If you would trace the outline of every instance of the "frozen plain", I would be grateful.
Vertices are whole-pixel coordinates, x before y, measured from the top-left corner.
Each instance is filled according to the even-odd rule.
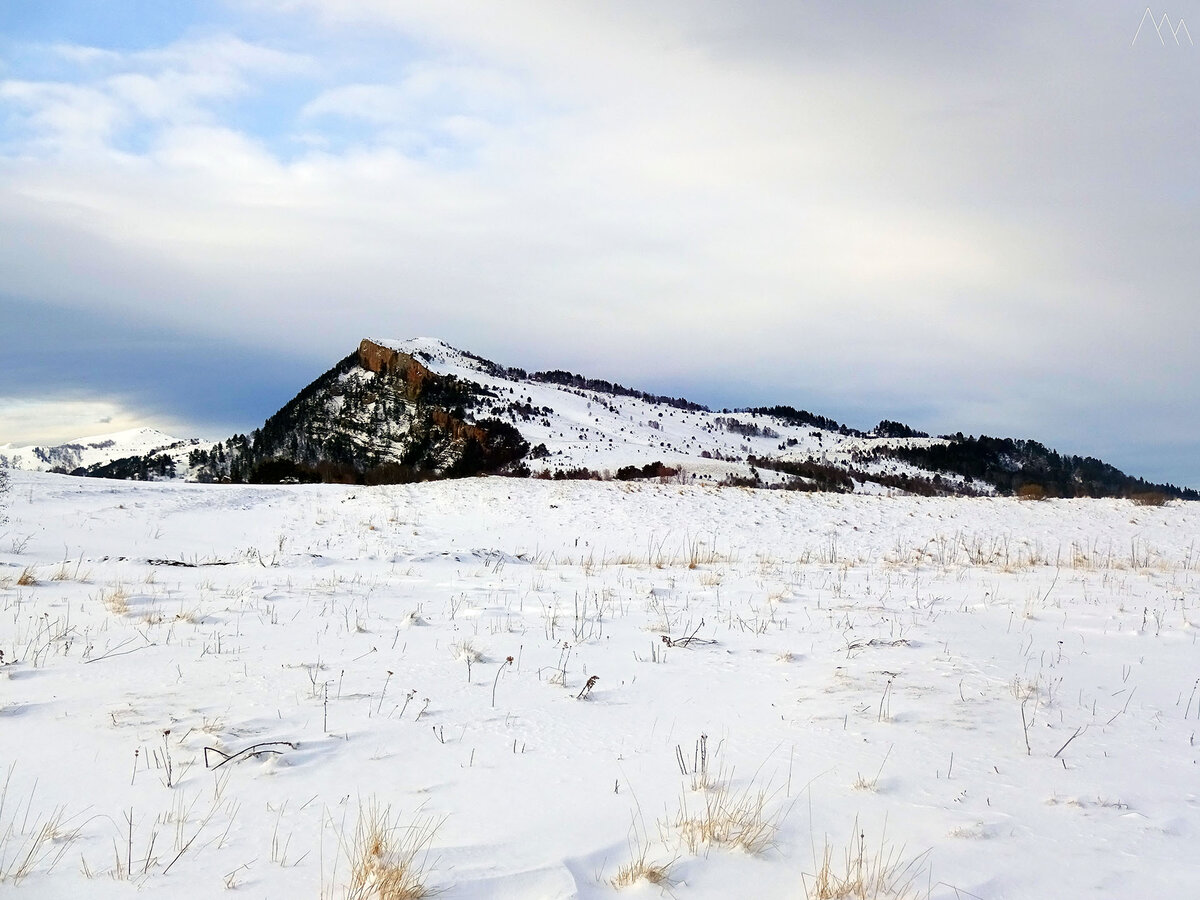
[[[1186,897],[1200,895],[1200,746],[1196,504],[1138,507],[1125,500],[1041,501],[830,495],[648,483],[554,482],[493,478],[389,487],[144,485],[13,471],[0,538],[0,897],[350,897],[355,827],[363,810],[387,811],[395,839],[418,834],[424,884],[444,898],[817,897],[826,851],[833,873],[891,868],[897,877],[872,895],[949,898]],[[703,809],[748,798],[764,828],[752,849],[697,838]],[[615,889],[609,881],[635,856],[665,869],[666,881]]]

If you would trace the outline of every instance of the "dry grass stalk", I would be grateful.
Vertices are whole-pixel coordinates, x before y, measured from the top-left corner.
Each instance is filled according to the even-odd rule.
[[[73,818],[66,815],[65,807],[56,807],[45,819],[31,811],[35,797],[31,791],[22,810],[20,802],[10,813],[6,814],[10,785],[15,767],[14,763],[9,768],[0,791],[0,884],[18,884],[40,867],[45,872],[51,872],[79,836],[79,827],[71,825]]]

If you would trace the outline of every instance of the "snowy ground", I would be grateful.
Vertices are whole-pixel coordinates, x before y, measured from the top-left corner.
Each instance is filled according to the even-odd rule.
[[[425,884],[447,898],[593,898],[619,895],[609,882],[635,855],[668,868],[668,883],[623,889],[622,896],[814,898],[827,842],[833,872],[883,856],[907,865],[908,896],[946,898],[1188,897],[1198,895],[1200,668],[1195,547],[1200,507],[1136,507],[1125,501],[1017,501],[834,496],[673,485],[483,479],[390,487],[140,485],[14,472],[0,543],[0,896],[69,897],[349,896],[355,827],[362,809],[388,810],[398,839],[422,822],[437,826],[423,859]],[[761,826],[755,851],[698,839],[705,807],[729,811],[741,799]],[[697,771],[703,734],[708,774]]]

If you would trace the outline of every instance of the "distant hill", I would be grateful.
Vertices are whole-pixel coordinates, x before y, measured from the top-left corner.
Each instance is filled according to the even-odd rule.
[[[28,446],[0,445],[0,467],[71,474],[142,480],[180,478],[186,470],[188,453],[205,442],[197,438],[181,439],[152,428],[137,428],[78,439],[54,446]]]
[[[1035,441],[957,435],[932,437],[889,419],[866,432],[790,405],[714,410],[685,399],[662,396],[559,370],[538,373],[501,365],[429,337],[404,341],[367,339],[251,433],[202,447],[195,442],[168,451],[175,477],[214,482],[340,481],[372,484],[487,474],[558,478],[668,479],[683,482],[849,492],[1076,497],[1126,496],[1153,503],[1169,498],[1200,499],[1198,492],[1133,478],[1098,460],[1058,454]],[[167,477],[162,447],[73,468],[76,473],[114,477]]]

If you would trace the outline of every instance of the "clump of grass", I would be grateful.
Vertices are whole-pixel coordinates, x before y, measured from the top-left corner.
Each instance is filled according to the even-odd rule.
[[[910,858],[905,857],[904,848],[890,847],[882,833],[878,848],[867,850],[865,835],[856,818],[852,837],[843,854],[838,857],[826,839],[815,875],[803,874],[802,879],[806,900],[918,900],[929,893],[921,891],[916,882],[927,868],[928,851]]]
[[[450,649],[453,658],[461,662],[475,663],[483,661],[483,654],[481,650],[476,647],[472,641],[468,639],[464,639],[451,645]]]
[[[343,895],[346,900],[416,900],[432,895],[426,883],[430,866],[429,853],[432,842],[443,820],[421,816],[408,825],[401,825],[393,816],[390,806],[381,806],[377,800],[372,799],[360,805],[357,823],[348,840],[343,833],[338,836],[341,853],[349,864],[349,876]]]
[[[667,822],[667,828],[673,826],[689,852],[695,854],[708,847],[717,846],[759,855],[774,847],[775,836],[789,808],[776,805],[777,792],[751,783],[739,791],[731,790],[728,781],[719,781],[702,794],[697,806],[689,808],[686,793],[681,798],[680,808],[673,822]]]
[[[128,602],[129,594],[122,585],[118,584],[107,591],[101,591],[101,600],[110,613],[121,616],[129,614],[130,610]]]
[[[670,873],[671,863],[652,862],[648,856],[648,848],[643,846],[638,848],[630,862],[619,868],[615,876],[608,880],[611,886],[618,889],[632,886],[643,881],[666,888],[671,885]]]
[[[616,874],[607,881],[613,887],[619,889],[632,886],[644,881],[668,890],[674,884],[669,873],[676,859],[665,862],[652,861],[649,853],[650,843],[642,817],[640,804],[637,805],[637,815],[632,821],[629,835],[630,861],[618,869]]]
[[[38,584],[35,570],[33,566],[26,566],[16,580],[17,585],[22,586],[33,586]]]
[[[853,789],[874,792],[878,790],[878,783],[884,767],[893,747],[890,746],[882,761],[879,768],[873,777],[868,779],[860,773],[853,784]]]

